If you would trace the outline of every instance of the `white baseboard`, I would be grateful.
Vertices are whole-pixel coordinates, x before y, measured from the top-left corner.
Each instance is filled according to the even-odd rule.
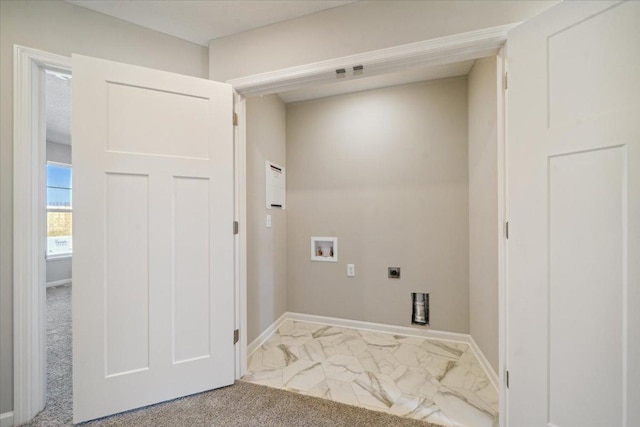
[[[47,289],[49,287],[60,286],[70,284],[72,283],[72,279],[64,279],[63,280],[53,281],[51,282],[47,282],[46,285]]]
[[[0,427],[13,427],[13,412],[6,412],[1,414],[0,415]]]
[[[287,316],[289,313],[285,312],[272,324],[266,329],[248,345],[247,350],[247,355],[249,356],[257,349],[264,344],[269,337],[287,320]]]
[[[426,338],[461,343],[465,343],[469,345],[492,385],[498,390],[498,376],[487,359],[471,336],[467,334],[434,330],[425,328],[409,327],[376,323],[308,314],[286,312],[249,344],[247,352],[249,356],[263,344],[284,322],[288,320],[320,324],[329,326],[344,327],[353,329],[413,337]]]
[[[488,378],[496,389],[498,391],[498,376],[492,366],[475,341],[471,335],[469,335],[469,344],[476,357]]]
[[[392,325],[376,323],[347,319],[287,312],[287,319],[310,323],[317,323],[331,326],[344,327],[375,332],[387,333],[397,335],[410,336],[448,341],[469,343],[469,335],[460,333],[440,331],[426,328],[410,327]]]

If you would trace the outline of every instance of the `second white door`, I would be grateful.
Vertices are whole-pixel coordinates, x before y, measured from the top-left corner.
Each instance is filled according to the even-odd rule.
[[[516,427],[603,427],[640,427],[640,2],[564,2],[518,27],[509,34],[508,141],[509,192],[508,289],[508,425]]]

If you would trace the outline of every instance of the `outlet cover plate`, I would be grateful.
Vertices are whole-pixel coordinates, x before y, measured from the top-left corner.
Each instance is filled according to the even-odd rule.
[[[388,267],[388,278],[395,279],[400,279],[401,274],[401,270],[400,267]]]
[[[354,264],[347,264],[347,276],[350,277],[355,277],[355,268]]]

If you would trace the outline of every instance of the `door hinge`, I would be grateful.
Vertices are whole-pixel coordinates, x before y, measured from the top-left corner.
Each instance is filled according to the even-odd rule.
[[[238,126],[238,117],[237,113],[234,112],[233,115],[233,124],[234,126]]]
[[[509,223],[507,220],[505,223],[505,238],[508,239],[509,239]]]
[[[233,343],[236,344],[239,340],[239,329],[235,329],[233,335]]]
[[[233,235],[238,234],[239,230],[239,225],[238,221],[234,221],[233,224]]]
[[[504,77],[504,89],[507,90],[508,88],[508,72],[505,72]]]
[[[505,379],[506,387],[509,388],[509,371],[507,371],[509,370],[505,371]]]

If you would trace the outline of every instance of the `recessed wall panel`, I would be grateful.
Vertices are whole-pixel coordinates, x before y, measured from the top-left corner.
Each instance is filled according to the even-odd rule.
[[[106,245],[105,273],[106,325],[106,376],[114,375],[149,368],[149,244],[148,177],[144,175],[110,174],[106,175],[105,241]]]
[[[173,208],[174,248],[173,321],[174,342],[173,359],[175,363],[208,356],[210,352],[210,244],[210,180],[201,178],[175,177],[174,182]]]
[[[623,351],[624,293],[625,225],[624,221],[625,179],[625,148],[619,147],[552,157],[549,162],[550,277],[549,290],[549,417],[552,424],[559,427],[578,426],[622,426],[623,378]]]
[[[209,159],[209,141],[207,137],[211,121],[209,115],[209,100],[194,96],[108,82],[108,131],[107,150],[111,151],[165,156]]]
[[[638,78],[640,67],[640,55],[631,55],[629,49],[637,49],[640,38],[640,8],[635,7],[634,2],[626,2],[615,6],[550,37],[548,42],[549,102],[550,125],[555,125],[563,123],[580,121],[604,113],[617,111],[630,107],[629,100],[634,99],[633,104],[640,104],[640,84]],[[629,97],[628,93],[634,93],[636,97]]]

